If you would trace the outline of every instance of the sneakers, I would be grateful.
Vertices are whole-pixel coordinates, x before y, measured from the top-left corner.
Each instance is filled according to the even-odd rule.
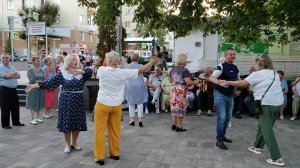
[[[282,116],[280,116],[280,120],[284,120],[284,117]]]
[[[212,111],[210,110],[209,109],[207,115],[210,116],[212,116]]]
[[[281,158],[277,160],[267,159],[267,162],[270,164],[282,167],[285,165],[283,159]]]
[[[201,115],[202,111],[200,110],[199,109],[196,115],[199,116]]]
[[[69,154],[71,152],[71,148],[67,146],[64,148],[64,153],[67,154]]]
[[[149,114],[148,108],[145,109],[145,114]]]
[[[160,112],[159,108],[156,108],[156,114],[159,114]]]
[[[292,121],[296,120],[296,117],[294,115],[293,117],[289,119]]]
[[[253,147],[248,147],[248,150],[256,154],[261,154],[262,153],[262,149]]]
[[[44,121],[39,118],[35,119],[35,121],[39,123],[43,123]]]
[[[164,112],[167,113],[168,113],[168,109],[165,109]]]
[[[50,116],[48,114],[44,114],[43,117],[43,118],[48,119],[50,119]]]
[[[73,149],[79,151],[81,150],[81,147],[77,145],[71,145],[71,149]]]
[[[33,125],[38,125],[38,122],[34,119],[29,122]]]

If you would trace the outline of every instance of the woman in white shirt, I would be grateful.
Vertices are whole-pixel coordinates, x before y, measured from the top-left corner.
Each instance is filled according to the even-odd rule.
[[[118,66],[120,61],[120,57],[118,53],[114,51],[105,54],[105,62],[108,67],[100,67],[98,70],[97,76],[99,79],[99,89],[97,101],[95,106],[94,121],[94,154],[96,163],[104,166],[105,148],[105,135],[106,127],[108,127],[109,149],[109,158],[116,160],[119,160],[120,133],[121,120],[122,110],[122,102],[124,98],[124,92],[126,80],[131,79],[136,79],[138,75],[146,71],[151,69],[151,66],[156,64],[158,60],[157,58],[152,59],[149,63],[143,66],[138,69],[119,69]]]
[[[229,85],[237,87],[246,87],[251,86],[255,100],[261,100],[261,109],[259,115],[259,122],[256,139],[254,143],[254,147],[249,147],[248,150],[257,154],[261,154],[264,146],[266,144],[269,150],[272,158],[267,160],[268,163],[279,166],[284,166],[284,163],[272,128],[277,118],[280,108],[283,103],[283,95],[280,82],[279,76],[274,70],[272,62],[269,56],[265,55],[261,55],[256,58],[256,67],[257,71],[250,74],[246,79],[239,81],[222,81]]]

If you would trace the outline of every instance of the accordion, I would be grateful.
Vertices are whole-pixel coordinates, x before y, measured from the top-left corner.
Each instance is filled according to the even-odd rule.
[[[199,88],[201,92],[206,93],[208,93],[212,91],[213,87],[212,83],[208,80],[202,80],[204,79],[200,80],[200,85],[199,83],[200,87],[199,85],[200,88]]]

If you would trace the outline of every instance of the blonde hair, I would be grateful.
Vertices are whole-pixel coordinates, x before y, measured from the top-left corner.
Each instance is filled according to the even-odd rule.
[[[176,60],[175,61],[176,65],[186,65],[187,55],[182,53],[181,53],[176,56]]]
[[[267,69],[274,69],[272,61],[270,57],[266,55],[262,54],[264,55],[261,55],[257,56],[255,60],[255,64],[256,70]]]
[[[138,62],[139,58],[139,57],[138,53],[133,53],[131,56],[131,61],[134,62]]]
[[[45,63],[49,61],[49,60],[53,60],[52,59],[50,56],[46,56],[43,60]]]
[[[63,68],[64,70],[68,70],[69,68],[69,64],[75,59],[76,61],[76,55],[74,54],[69,54],[71,55],[67,55],[64,59],[64,63]]]
[[[107,66],[115,65],[118,66],[120,63],[120,58],[119,53],[115,51],[112,51],[105,54],[105,56],[106,60],[110,61],[110,65]]]

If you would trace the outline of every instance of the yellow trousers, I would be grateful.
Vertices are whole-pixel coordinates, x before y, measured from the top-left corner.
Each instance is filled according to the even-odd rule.
[[[108,131],[109,153],[110,156],[119,156],[120,136],[121,119],[122,111],[122,105],[116,106],[107,106],[97,101],[95,106],[94,117],[94,155],[95,159],[100,160],[104,160],[105,154],[105,139],[106,127],[108,127]]]

